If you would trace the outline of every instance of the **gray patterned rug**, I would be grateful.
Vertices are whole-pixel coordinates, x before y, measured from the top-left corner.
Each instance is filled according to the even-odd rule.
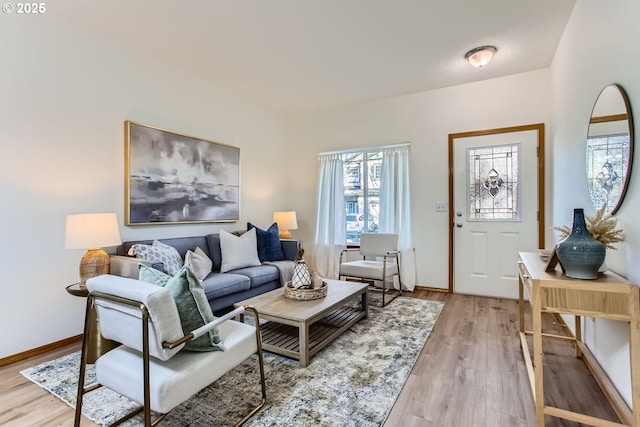
[[[430,333],[443,307],[443,303],[404,297],[399,297],[383,309],[372,305],[369,318],[359,322],[311,359],[310,366],[301,369],[298,362],[272,353],[265,352],[265,365],[267,381],[267,405],[247,422],[246,426],[380,426],[384,421]],[[260,400],[259,375],[255,355],[171,412],[161,424],[168,427],[189,426],[221,426],[232,425]],[[80,356],[78,352],[21,371],[24,376],[74,407]],[[105,388],[100,388],[84,397],[83,414],[98,424],[106,425],[138,406],[129,400]],[[130,427],[143,425],[141,418],[135,418],[122,425]],[[88,365],[87,384],[93,383],[95,376],[92,365]]]

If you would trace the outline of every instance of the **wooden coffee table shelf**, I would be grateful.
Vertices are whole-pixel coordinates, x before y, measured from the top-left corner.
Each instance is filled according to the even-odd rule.
[[[309,356],[311,356],[324,347],[352,325],[363,317],[363,312],[355,308],[342,307],[333,312],[326,317],[311,325],[310,324],[308,340]],[[274,322],[270,321],[263,324],[261,328],[263,348],[268,351],[275,352],[293,358],[298,359],[300,348],[299,328],[294,326]]]
[[[368,316],[368,284],[335,280],[327,280],[329,288],[326,297],[310,301],[298,301],[285,298],[282,288],[239,302],[236,306],[252,305],[257,309],[260,319],[268,321],[261,325],[262,345],[265,350],[299,360],[302,367],[307,367],[310,358],[358,321]],[[358,300],[362,301],[354,307],[347,304]]]

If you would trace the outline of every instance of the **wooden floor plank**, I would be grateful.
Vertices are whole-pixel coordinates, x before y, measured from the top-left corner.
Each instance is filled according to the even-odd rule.
[[[403,389],[384,426],[445,426],[535,426],[535,411],[518,335],[518,301],[447,294],[425,291],[416,291],[414,297],[443,300],[445,306]],[[616,421],[615,414],[581,360],[574,357],[573,346],[567,341],[545,340],[545,387],[548,403],[572,410]],[[553,316],[546,314],[543,318],[545,332],[562,333]],[[546,416],[547,426],[579,426],[575,423]],[[530,310],[526,319],[530,323]]]

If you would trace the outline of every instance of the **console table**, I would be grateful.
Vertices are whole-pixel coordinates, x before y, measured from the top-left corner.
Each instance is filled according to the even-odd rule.
[[[567,278],[558,268],[545,272],[545,263],[538,253],[520,252],[518,261],[519,275],[519,321],[521,345],[535,402],[537,427],[545,426],[544,416],[548,415],[594,426],[633,426],[640,427],[640,288],[611,272],[604,273],[594,280],[584,280]],[[610,401],[614,409],[624,424],[609,421],[555,407],[545,405],[544,400],[542,337],[570,340],[576,345],[576,357],[582,357]],[[581,316],[604,318],[629,322],[630,326],[629,346],[632,380],[632,401],[635,411],[631,411],[608,378],[590,351],[582,341]],[[543,312],[575,315],[575,337],[563,336],[542,333],[541,318]],[[532,317],[533,331],[526,331],[524,323],[524,295],[525,291],[532,307]],[[526,335],[533,335],[533,364],[530,355]]]

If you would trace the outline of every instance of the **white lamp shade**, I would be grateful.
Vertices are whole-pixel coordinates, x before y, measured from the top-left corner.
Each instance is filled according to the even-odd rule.
[[[274,212],[273,221],[277,223],[279,229],[286,230],[294,230],[298,228],[296,215],[296,211],[283,211],[279,212]]]
[[[87,249],[119,245],[121,241],[116,213],[91,213],[89,214],[81,214],[69,215],[66,217],[65,240],[65,249]]]

